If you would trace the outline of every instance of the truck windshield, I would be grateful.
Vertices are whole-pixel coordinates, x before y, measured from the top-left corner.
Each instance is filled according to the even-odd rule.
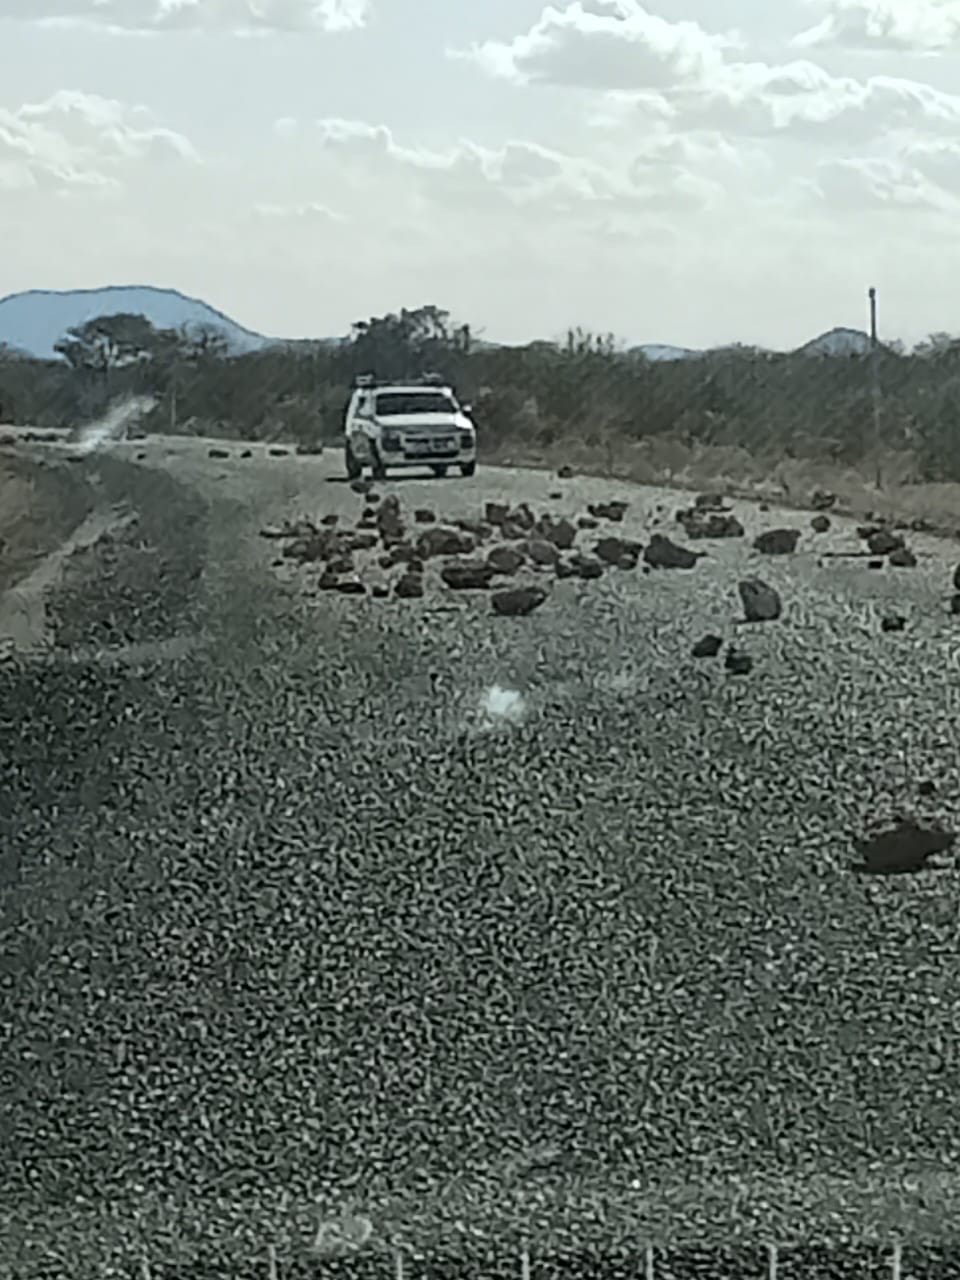
[[[376,416],[391,416],[434,413],[449,414],[456,412],[456,404],[448,393],[437,391],[412,391],[408,392],[393,392],[376,395]]]

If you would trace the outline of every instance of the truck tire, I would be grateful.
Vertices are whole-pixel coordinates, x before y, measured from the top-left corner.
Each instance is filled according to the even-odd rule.
[[[460,468],[462,476],[466,478],[471,477],[476,473],[476,461],[472,461],[472,462],[461,464]]]
[[[382,481],[386,479],[387,474],[387,470],[375,445],[372,450],[372,472],[373,478],[377,481]]]
[[[436,478],[444,478],[447,474],[448,469],[446,465],[432,465],[431,470]]]

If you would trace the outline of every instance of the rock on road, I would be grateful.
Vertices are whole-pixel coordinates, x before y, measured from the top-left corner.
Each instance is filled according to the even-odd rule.
[[[132,495],[159,535],[193,548],[156,577],[158,594],[189,578],[196,599],[157,597],[135,661],[0,665],[2,1012],[0,1019],[0,1200],[35,1216],[82,1196],[127,1202],[135,1185],[191,1199],[335,1196],[349,1184],[358,1203],[470,1178],[474,1187],[500,1186],[511,1161],[547,1142],[560,1152],[555,1177],[644,1184],[949,1162],[955,1154],[954,1093],[960,1077],[951,1006],[960,964],[956,875],[869,886],[846,874],[853,836],[902,808],[950,825],[957,821],[957,625],[946,611],[952,549],[915,537],[919,566],[870,572],[862,561],[817,562],[823,549],[857,544],[848,521],[814,536],[806,513],[767,513],[736,503],[747,537],[694,545],[708,554],[691,571],[608,571],[599,581],[553,581],[545,604],[527,619],[493,617],[487,594],[431,588],[422,601],[304,594],[308,572],[283,564],[261,525],[334,513],[351,525],[365,504],[339,477],[339,458],[271,457],[261,445],[210,459],[209,442],[150,438],[82,463]],[[490,499],[576,517],[597,500],[627,500],[624,522],[580,535],[585,546],[609,532],[646,543],[655,529],[683,541],[672,513],[690,499],[610,481],[484,468],[472,480],[390,479],[376,489],[444,517],[478,517]],[[69,646],[98,645],[110,587],[64,590],[74,616],[60,631]],[[741,628],[737,582],[757,573],[783,595],[781,620]],[[734,642],[755,660],[745,679],[689,652],[707,631]],[[783,524],[804,530],[795,554],[770,558],[750,550],[756,533]],[[908,616],[902,633],[883,634],[879,618],[892,608]],[[189,634],[192,643],[152,657],[149,644]]]

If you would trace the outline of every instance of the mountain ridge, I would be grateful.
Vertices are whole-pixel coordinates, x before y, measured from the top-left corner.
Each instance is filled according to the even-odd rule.
[[[278,346],[328,345],[339,338],[299,339],[270,337],[247,328],[203,300],[174,289],[148,285],[110,285],[97,288],[61,290],[35,289],[12,293],[0,298],[0,346],[35,359],[56,359],[55,343],[69,330],[100,316],[128,313],[144,315],[156,328],[217,331],[225,338],[228,354],[236,356]],[[840,326],[823,332],[794,350],[798,353],[825,356],[863,355],[870,349],[870,338],[865,332]],[[657,362],[694,359],[716,350],[736,349],[739,344],[701,349],[662,343],[635,344],[627,349]],[[479,345],[490,348],[507,344],[485,342]]]

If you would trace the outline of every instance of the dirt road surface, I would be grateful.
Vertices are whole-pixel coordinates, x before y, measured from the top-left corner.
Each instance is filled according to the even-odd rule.
[[[551,595],[530,618],[494,618],[486,592],[454,593],[429,576],[422,601],[317,592],[317,567],[298,567],[258,531],[283,520],[335,514],[351,527],[365,504],[341,479],[339,457],[272,456],[265,447],[152,438],[66,465],[96,478],[101,502],[133,514],[127,525],[61,564],[46,586],[43,660],[22,653],[0,665],[0,931],[0,1063],[0,1233],[26,1276],[51,1251],[94,1273],[107,1253],[200,1261],[275,1244],[289,1259],[305,1251],[320,1216],[349,1208],[370,1215],[374,1238],[462,1252],[472,1238],[581,1246],[587,1241],[836,1235],[949,1239],[960,1065],[954,998],[960,967],[957,873],[868,883],[847,874],[852,837],[901,810],[951,826],[958,822],[958,621],[947,610],[955,548],[910,535],[920,563],[906,570],[821,555],[860,546],[847,521],[814,536],[807,515],[737,507],[748,537],[696,545],[709,553],[691,572],[610,569],[597,582],[538,575]],[[627,500],[626,519],[578,537],[678,535],[672,512],[690,497],[541,473],[482,469],[473,480],[391,479],[377,490],[444,518],[478,518],[489,499],[577,518],[596,500]],[[736,582],[757,571],[784,595],[780,622],[742,628]],[[755,660],[745,678],[689,654],[705,631],[730,639]],[[803,530],[796,554],[773,558],[750,550],[753,535],[784,523]],[[902,632],[883,633],[879,619],[893,609],[907,618]]]

